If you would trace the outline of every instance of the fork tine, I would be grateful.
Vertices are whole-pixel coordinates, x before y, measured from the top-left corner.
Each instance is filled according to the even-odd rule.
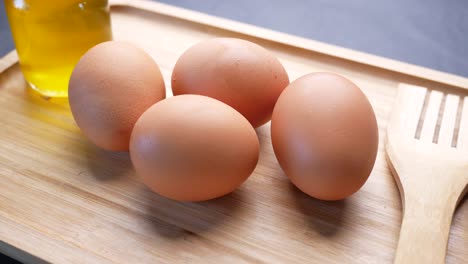
[[[468,97],[464,97],[463,107],[461,115],[460,125],[459,129],[458,136],[457,148],[460,149],[464,150],[468,150]]]
[[[457,116],[458,107],[459,101],[459,96],[450,94],[446,96],[445,106],[445,110],[444,108],[442,123],[441,123],[439,135],[437,143],[441,145],[448,146],[452,146],[452,139],[454,134],[455,124]]]
[[[427,90],[426,88],[407,84],[400,84],[398,90],[398,94],[394,108],[393,108],[395,112],[392,115],[390,123],[388,129],[393,132],[387,134],[399,134],[407,138],[414,138],[420,116],[423,106]]]
[[[419,140],[426,141],[432,142],[439,114],[440,106],[443,97],[443,93],[438,91],[432,90],[430,94],[430,97],[425,116],[421,116],[423,123],[421,132]]]

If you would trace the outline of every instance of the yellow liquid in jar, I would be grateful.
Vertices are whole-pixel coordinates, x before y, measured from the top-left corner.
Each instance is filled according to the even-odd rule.
[[[31,86],[44,96],[53,97],[66,97],[68,93],[68,82],[73,69],[80,58],[88,49],[101,42],[111,40],[112,36],[110,22],[110,17],[107,0],[46,0],[6,0],[5,5],[20,62],[21,68],[25,78]]]

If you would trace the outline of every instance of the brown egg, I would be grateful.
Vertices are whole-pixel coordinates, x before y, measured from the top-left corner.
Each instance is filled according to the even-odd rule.
[[[271,125],[272,142],[275,154],[285,173],[298,188],[313,197],[324,200],[337,200],[345,198],[359,190],[366,181],[370,174],[376,158],[378,143],[378,131],[376,119],[373,109],[364,93],[354,84],[344,77],[331,73],[312,73],[304,76],[291,83],[284,91],[278,100],[273,113]]]
[[[152,105],[165,98],[165,85],[158,66],[150,56],[142,50],[128,43],[110,41],[99,44],[89,50],[80,60],[73,71],[69,84],[69,100],[71,109],[76,122],[84,134],[95,144],[103,149],[117,151],[128,151],[131,132],[135,123],[142,113]]]
[[[254,129],[244,117],[232,108],[222,102],[208,97],[197,95],[182,95],[169,98],[156,104],[146,111],[137,122],[131,137],[130,150],[131,159],[138,175],[149,188],[163,196],[180,201],[202,201],[222,196],[231,192],[247,179],[256,166],[259,154],[259,143]]]
[[[245,116],[255,128],[270,120],[273,108],[280,94],[289,83],[288,75],[277,58],[268,51],[260,46],[251,42],[239,39],[229,38],[216,38],[201,42],[191,47],[180,57],[175,66],[172,76],[172,88],[174,95],[187,94],[198,94],[208,96],[219,100],[231,106]]]

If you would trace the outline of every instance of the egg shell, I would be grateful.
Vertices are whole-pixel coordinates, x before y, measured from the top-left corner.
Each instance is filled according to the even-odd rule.
[[[280,94],[289,83],[288,75],[282,65],[274,55],[259,45],[245,40],[232,38],[216,38],[198,43],[187,50],[179,59],[174,68],[172,76],[172,88],[174,95],[187,94],[198,94],[208,96],[219,100],[234,108],[246,117],[253,126],[257,127],[269,121],[275,104]]]
[[[152,105],[165,98],[165,86],[159,67],[147,53],[131,44],[122,42],[108,41],[97,45],[84,54],[74,69],[69,84],[69,103],[76,122],[83,133],[95,144],[103,149],[115,151],[128,151],[131,132],[135,123],[142,113]]]
[[[150,189],[163,196],[180,201],[201,201],[216,198],[232,192],[248,178],[256,166],[259,155],[259,142],[254,129],[248,121],[239,113],[229,106],[217,100],[208,97],[197,95],[182,95],[169,98],[158,103],[147,110],[136,123],[131,139],[130,150],[130,156],[139,177]]]
[[[376,157],[378,145],[378,130],[376,118],[372,107],[364,93],[353,83],[344,77],[331,73],[314,73],[303,76],[291,83],[284,91],[278,100],[273,113],[271,125],[271,133],[274,152],[285,173],[289,178],[299,189],[313,197],[324,200],[339,200],[347,197],[359,190],[367,180],[372,170]]]

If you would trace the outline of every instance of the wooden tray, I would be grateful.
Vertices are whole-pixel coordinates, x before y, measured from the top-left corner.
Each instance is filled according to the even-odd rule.
[[[359,85],[368,96],[377,114],[381,138],[378,158],[371,176],[366,184],[358,193],[341,202],[323,202],[308,197],[292,186],[282,172],[272,151],[268,124],[258,129],[261,145],[261,157],[257,168],[248,181],[232,194],[216,200],[199,203],[181,203],[165,199],[151,192],[137,181],[127,153],[108,153],[95,148],[80,132],[73,120],[65,100],[42,100],[26,86],[17,63],[16,54],[11,53],[0,61],[0,252],[26,262],[86,263],[97,262],[146,263],[250,263],[254,262],[275,263],[389,263],[393,260],[401,219],[401,205],[398,191],[385,160],[383,144],[387,122],[398,84],[402,82],[461,93],[468,87],[468,79],[284,34],[157,3],[134,0],[113,2],[112,20],[115,39],[135,43],[151,54],[161,67],[168,88],[172,67],[183,51],[198,41],[219,36],[244,38],[260,44],[274,52],[284,64],[292,81],[303,74],[316,71],[332,71],[345,75]],[[465,263],[468,259],[468,203],[462,202],[454,216],[447,258],[448,263]]]

